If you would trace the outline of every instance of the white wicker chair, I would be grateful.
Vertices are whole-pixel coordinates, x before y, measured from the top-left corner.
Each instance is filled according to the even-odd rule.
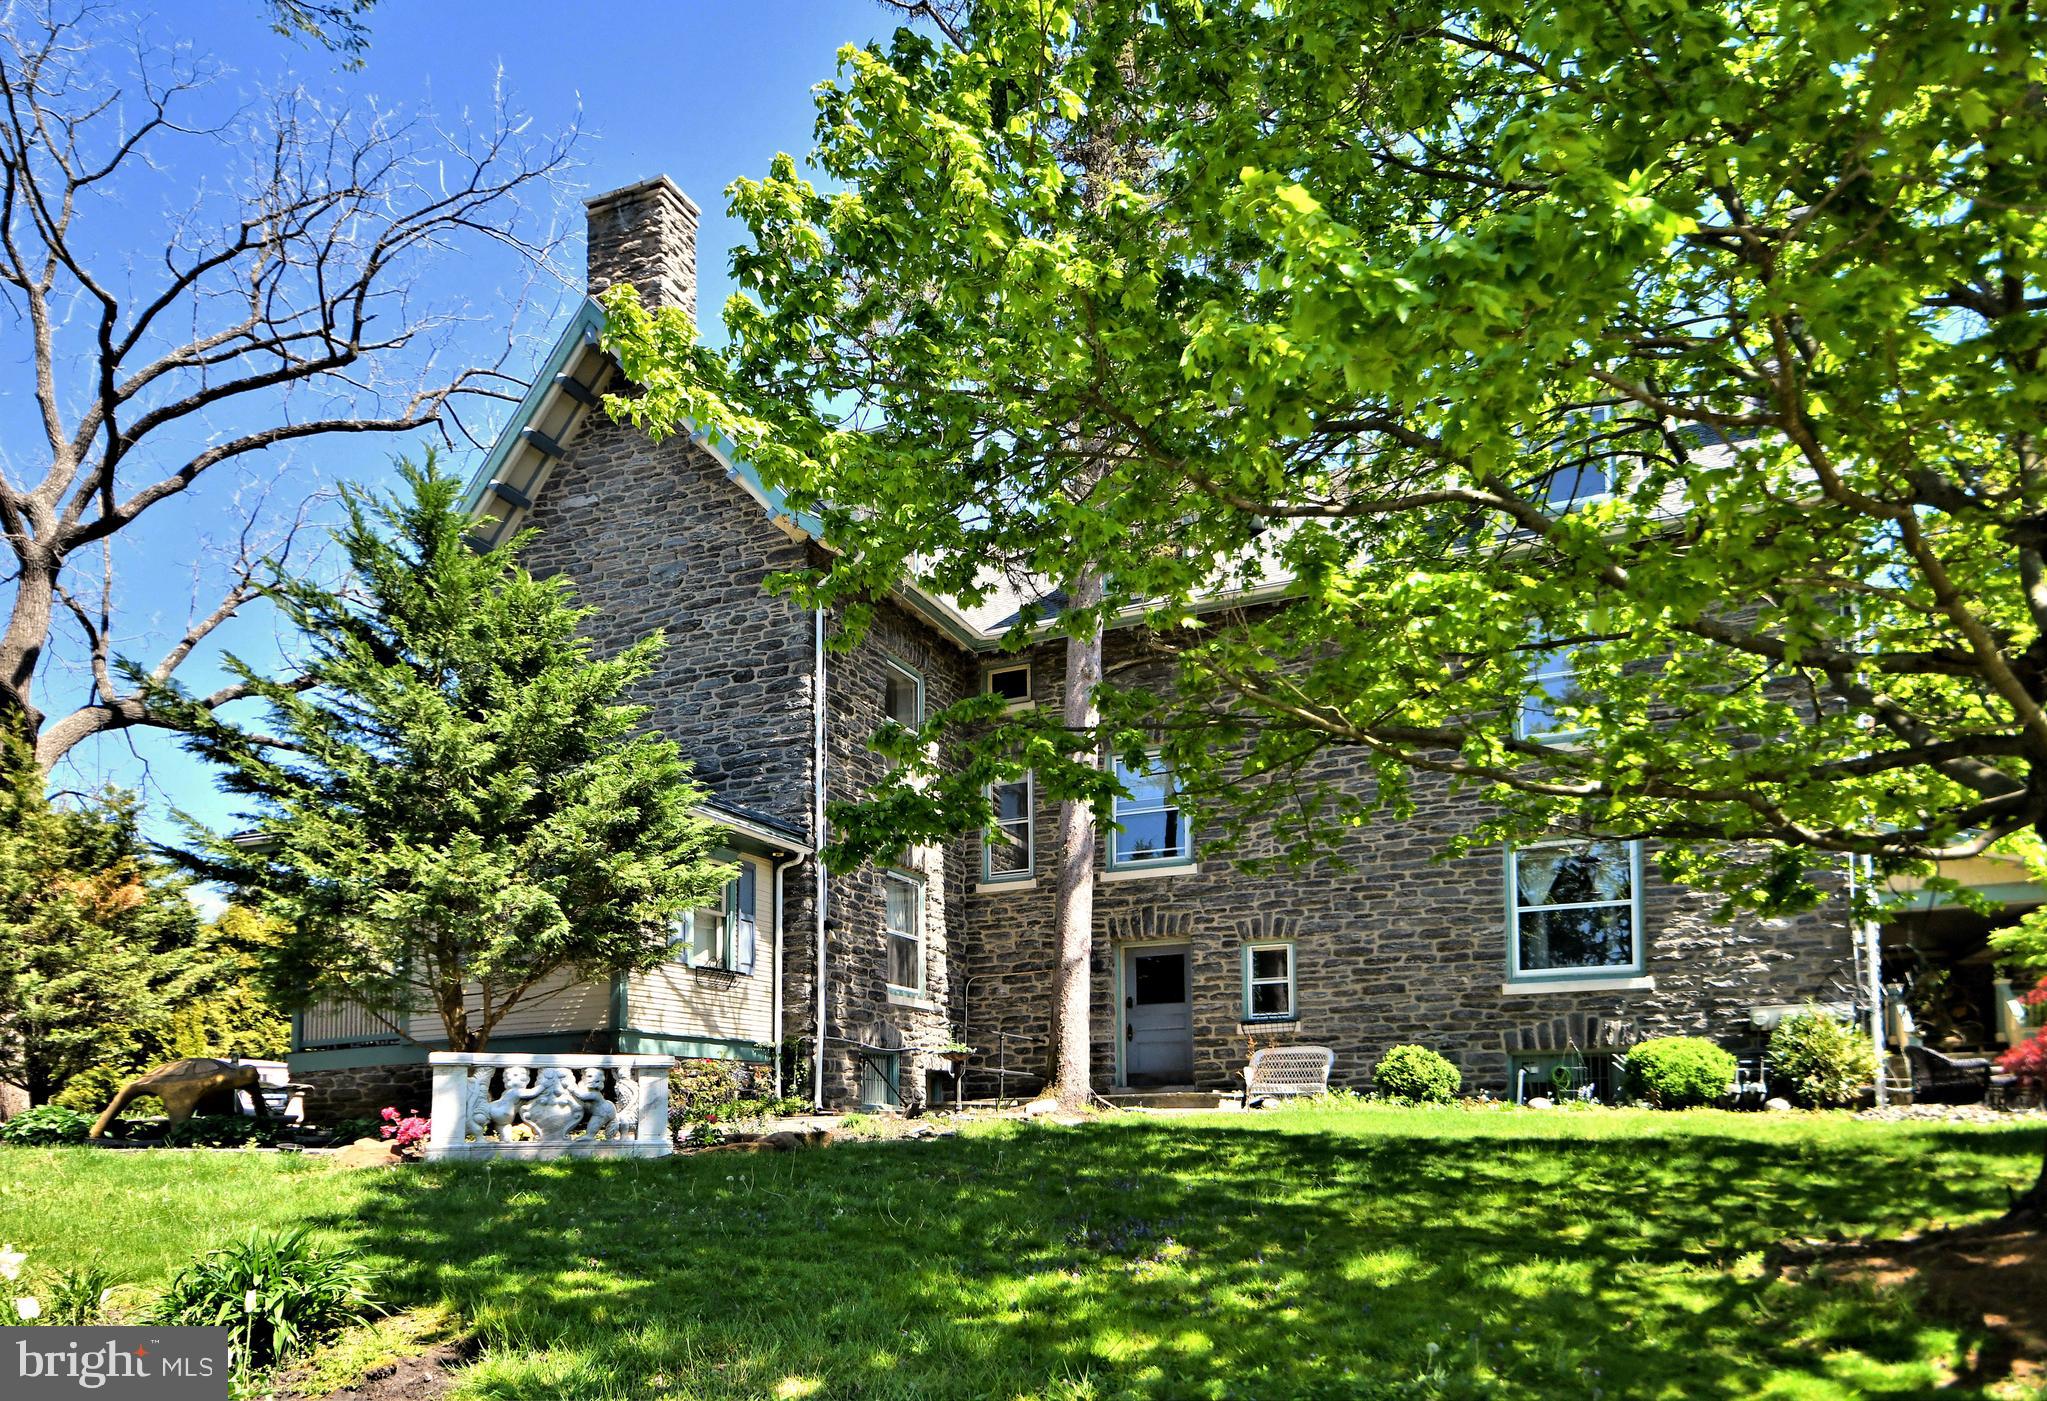
[[[1334,1059],[1334,1051],[1322,1046],[1289,1046],[1260,1049],[1254,1052],[1249,1063],[1241,1073],[1244,1081],[1243,1102],[1246,1109],[1267,1100],[1320,1094],[1326,1091]]]

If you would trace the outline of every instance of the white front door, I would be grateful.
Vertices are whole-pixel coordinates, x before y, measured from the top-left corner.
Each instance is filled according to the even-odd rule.
[[[1133,1085],[1179,1085],[1192,1083],[1192,1037],[1189,954],[1187,948],[1138,947],[1124,949],[1123,988],[1124,1082]]]

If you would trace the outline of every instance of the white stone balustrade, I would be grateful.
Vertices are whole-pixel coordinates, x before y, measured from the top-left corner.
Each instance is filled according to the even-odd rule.
[[[431,1132],[425,1152],[426,1159],[520,1159],[584,1156],[659,1157],[674,1151],[668,1121],[668,1075],[674,1059],[664,1056],[609,1054],[538,1054],[511,1052],[434,1052],[429,1055],[432,1083]]]

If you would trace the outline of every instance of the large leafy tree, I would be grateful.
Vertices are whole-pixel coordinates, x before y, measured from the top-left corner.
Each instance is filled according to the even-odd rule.
[[[129,1068],[148,1055],[191,990],[200,925],[178,872],[150,854],[140,838],[134,797],[117,791],[62,805],[48,801],[31,766],[21,763],[0,767],[0,1079],[25,1090],[31,1103],[45,1103],[97,1067]]]
[[[1065,759],[1159,733],[1212,843],[1226,851],[1269,836],[1283,856],[1311,860],[1352,824],[1411,803],[1418,771],[1494,800],[1467,843],[1560,831],[1663,839],[1667,866],[1757,909],[1808,904],[1847,858],[1894,869],[1972,854],[2047,823],[2047,464],[2042,461],[2047,60],[2034,7],[1880,3],[1550,4],[1184,3],[1090,9],[990,1],[964,15],[953,50],[904,32],[886,49],[850,51],[820,98],[816,189],[787,160],[732,195],[750,230],[722,354],[689,348],[675,326],[621,315],[613,331],[654,423],[691,419],[729,432],[775,482],[824,507],[837,555],[813,591],[856,600],[901,577],[972,599],[987,587],[983,547],[1022,520],[1043,533],[1031,570],[1053,580],[1075,552],[1105,567],[1106,598],[1051,625],[1085,629],[1115,608],[1137,609],[1169,683],[1106,687],[1102,724],[1085,737],[965,708],[934,720],[966,760],[917,795],[881,794],[871,835],[973,824],[987,765],[1018,761],[1101,802],[1110,784]],[[1085,116],[1117,65],[1139,83],[1116,97],[1148,175],[1090,211],[1040,134]],[[1050,425],[1074,423],[1104,475],[1076,495]],[[1232,586],[1278,582],[1273,602],[1217,612]],[[1377,783],[1329,782],[1337,761],[1363,756]]]
[[[222,767],[226,789],[250,800],[246,828],[231,835],[199,832],[186,860],[276,923],[276,943],[263,955],[271,983],[295,1007],[329,997],[367,1010],[411,1040],[413,1012],[434,1016],[450,1048],[481,1049],[506,1015],[555,976],[603,977],[665,960],[674,917],[716,898],[729,869],[712,855],[718,830],[692,811],[704,796],[671,743],[643,730],[647,709],[624,698],[648,673],[662,643],[657,635],[603,658],[577,630],[590,611],[576,605],[566,579],[535,579],[517,561],[530,533],[484,552],[471,549],[460,482],[427,466],[400,465],[406,491],[388,496],[349,490],[347,524],[336,533],[352,575],[341,590],[299,578],[278,578],[269,593],[306,642],[302,682],[276,683],[236,660],[237,677],[269,710],[262,732],[227,723],[205,705],[166,697],[192,732],[192,751]]]

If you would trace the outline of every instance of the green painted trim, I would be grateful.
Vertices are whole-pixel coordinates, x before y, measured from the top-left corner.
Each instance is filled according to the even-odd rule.
[[[621,1054],[663,1054],[688,1059],[729,1059],[759,1064],[772,1062],[771,1048],[756,1042],[724,1038],[694,1038],[628,1028],[619,1032],[618,1045]]]
[[[625,1027],[628,1023],[629,981],[628,975],[614,974],[611,980],[609,1015],[608,1026],[614,1029]]]
[[[286,1059],[290,1071],[356,1068],[380,1065],[425,1063],[429,1052],[446,1048],[442,1046],[398,1042],[375,1045],[288,1052]],[[572,1053],[590,1050],[593,1035],[600,1041],[607,1038],[602,1028],[592,1031],[494,1038],[487,1049],[494,1051],[510,1050],[538,1053]]]
[[[1969,887],[1972,896],[2008,905],[2025,905],[2047,903],[2047,886],[2024,881]],[[1885,917],[1891,919],[1910,914],[1961,906],[1961,901],[1953,893],[1921,890],[1885,911]]]
[[[521,432],[539,413],[548,397],[555,392],[554,381],[582,345],[601,336],[605,321],[603,309],[588,297],[568,321],[544,363],[539,368],[527,391],[506,422],[496,442],[471,481],[465,497],[469,514],[476,515],[482,508],[484,494],[516,446],[522,441]]]

